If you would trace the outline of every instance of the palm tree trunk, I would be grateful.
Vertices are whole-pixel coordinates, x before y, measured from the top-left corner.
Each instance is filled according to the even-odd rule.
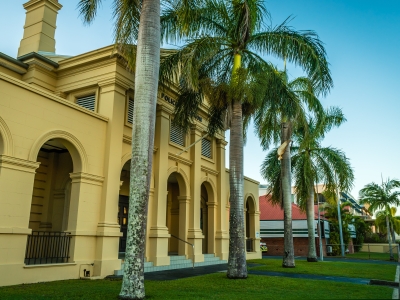
[[[244,183],[243,166],[243,131],[242,106],[240,101],[233,101],[232,117],[230,133],[229,154],[229,162],[230,170],[229,174],[230,182],[230,217],[229,222],[230,226],[229,233],[229,252],[227,277],[234,279],[247,278],[247,269],[245,243],[244,220],[244,200],[243,187]]]
[[[307,206],[306,213],[307,217],[308,237],[308,252],[307,261],[310,262],[317,262],[316,246],[315,239],[315,222],[314,201],[314,186],[311,182],[311,184],[309,188],[309,195],[307,201]]]
[[[282,157],[281,164],[282,195],[283,199],[284,217],[284,253],[282,266],[287,268],[291,268],[295,267],[294,254],[292,226],[292,212],[291,189],[291,167],[290,146],[289,142]],[[281,143],[283,143],[290,140],[291,136],[291,126],[290,122],[283,122],[281,125]]]
[[[393,244],[394,243],[396,243],[395,237],[395,233],[394,229],[393,222],[390,222],[391,232],[391,236]]]
[[[130,185],[129,218],[126,247],[123,281],[119,297],[123,299],[145,299],[144,276],[144,262],[148,205],[154,143],[154,138],[156,107],[160,58],[160,0],[144,0],[142,4],[138,40],[135,79],[135,96],[134,121],[132,133],[132,152]]]
[[[389,217],[387,214],[386,216],[387,233],[388,244],[389,243],[390,260],[394,260],[393,252],[392,249],[392,245],[390,235]]]

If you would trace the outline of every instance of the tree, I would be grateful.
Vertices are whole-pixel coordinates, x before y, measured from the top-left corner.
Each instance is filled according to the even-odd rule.
[[[228,268],[227,277],[232,278],[247,278],[245,247],[244,243],[243,164],[243,134],[254,111],[263,99],[271,99],[265,96],[272,94],[276,86],[281,87],[280,82],[273,66],[259,55],[274,55],[279,58],[284,58],[304,68],[320,90],[328,90],[332,85],[325,50],[317,35],[311,31],[297,32],[287,25],[287,21],[276,27],[266,27],[262,20],[268,13],[262,0],[214,0],[194,1],[193,9],[182,11],[181,1],[171,0],[168,8],[162,18],[162,37],[167,41],[185,41],[189,42],[164,59],[161,68],[162,77],[180,83],[180,95],[177,102],[174,121],[186,129],[194,120],[199,106],[206,97],[210,105],[209,134],[230,128],[230,231]]]
[[[298,146],[294,149],[295,153],[292,158],[295,192],[301,208],[306,210],[307,218],[309,245],[307,261],[317,261],[315,241],[315,225],[314,221],[315,215],[314,208],[315,188],[315,184],[322,183],[325,189],[333,192],[337,190],[348,190],[352,186],[354,179],[354,175],[348,159],[343,151],[332,147],[322,147],[321,142],[328,131],[334,126],[339,126],[345,119],[340,109],[336,108],[330,108],[321,116],[316,119],[309,119],[308,125],[308,129],[300,128],[294,133],[294,138]]]
[[[391,241],[390,237],[389,216],[391,214],[390,205],[398,206],[400,203],[400,191],[396,190],[392,191],[400,187],[400,181],[396,179],[388,179],[380,185],[373,182],[369,184],[367,184],[364,188],[360,190],[360,196],[359,200],[360,204],[369,204],[368,211],[372,213],[378,210],[382,210],[386,220],[387,236],[388,241],[390,250],[390,260],[394,260]]]
[[[145,298],[144,279],[144,258],[148,202],[152,165],[154,142],[155,118],[158,87],[160,56],[160,0],[114,0],[115,43],[121,54],[126,58],[128,63],[127,67],[131,70],[135,70],[135,95],[134,120],[132,135],[132,148],[131,173],[136,175],[130,177],[129,222],[128,227],[123,281],[119,297],[125,299],[141,299]],[[85,23],[90,24],[95,18],[101,0],[80,0],[78,7]],[[132,46],[137,40],[137,48]]]
[[[264,101],[259,109],[256,113],[255,120],[258,135],[264,149],[268,149],[271,143],[276,143],[280,142],[281,146],[267,156],[261,168],[261,172],[266,180],[270,183],[270,187],[269,191],[272,195],[272,201],[281,203],[284,210],[284,250],[283,267],[295,267],[292,228],[291,205],[291,176],[293,168],[290,151],[292,142],[292,131],[298,132],[303,131],[303,139],[302,143],[306,146],[304,138],[310,139],[309,127],[307,114],[310,113],[320,120],[327,122],[328,118],[324,117],[325,113],[321,104],[316,95],[317,91],[316,87],[313,81],[306,77],[299,77],[289,82],[286,71],[280,72],[283,84],[286,85],[289,93],[284,90],[278,91],[274,93],[269,101]],[[306,196],[310,195],[310,186],[314,185],[314,178],[303,176],[303,183],[305,179],[308,183],[306,189]],[[314,135],[322,130],[318,128],[319,129],[315,129]],[[278,153],[279,164],[275,153]],[[310,168],[308,173],[313,172]]]
[[[291,147],[291,173],[293,180],[294,192],[301,208],[306,211],[307,216],[308,238],[309,243],[307,261],[312,262],[317,262],[315,239],[315,211],[314,213],[315,184],[322,183],[326,189],[335,190],[338,186],[336,178],[340,178],[339,185],[340,189],[345,190],[351,186],[354,179],[354,176],[348,160],[342,151],[331,147],[322,147],[321,142],[327,132],[334,126],[339,126],[345,119],[340,109],[336,108],[331,108],[314,118],[308,117],[308,121],[305,125],[298,125],[292,136],[293,140],[293,144]],[[271,185],[279,185],[282,179],[280,170],[278,167],[276,156],[276,149],[272,149],[269,153],[262,164],[261,173],[267,181],[271,183],[270,191],[278,191],[280,187]],[[279,197],[272,197],[276,201],[280,201]]]
[[[330,236],[329,240],[332,247],[332,255],[338,255],[341,253],[340,246],[341,248],[340,236],[339,215],[337,202],[339,201],[336,193],[328,190],[322,193],[327,201],[324,205],[323,209],[325,213],[324,216],[329,220],[330,228]],[[350,213],[348,207],[352,204],[348,202],[342,202],[339,207],[340,214],[340,218],[342,222],[342,226],[343,242],[345,247],[347,247],[350,239],[350,234],[348,225],[352,222],[353,217]]]
[[[390,214],[388,215],[389,221],[389,225],[390,235],[392,239],[392,242],[395,243],[395,233],[400,234],[400,217],[395,215],[397,211],[396,207],[391,207],[390,210]],[[384,210],[382,211],[378,211],[376,214],[376,218],[375,223],[377,227],[378,227],[380,232],[387,234],[386,213]]]
[[[371,232],[371,228],[361,217],[357,216],[353,216],[352,224],[353,223],[354,224],[356,232],[356,237],[354,243],[354,248],[355,252],[359,252],[361,249],[365,239],[366,235],[370,233]]]

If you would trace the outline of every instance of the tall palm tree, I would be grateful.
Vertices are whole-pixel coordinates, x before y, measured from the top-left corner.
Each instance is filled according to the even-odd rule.
[[[308,131],[301,128],[295,132],[294,139],[298,145],[292,158],[295,191],[301,207],[306,210],[307,218],[309,246],[307,260],[312,262],[317,260],[315,241],[314,206],[315,184],[322,183],[326,190],[334,191],[339,190],[345,191],[351,188],[354,180],[354,175],[348,159],[345,155],[343,151],[330,147],[322,147],[321,142],[328,131],[334,126],[339,126],[345,119],[340,109],[336,108],[330,108],[326,112],[319,120],[310,119],[308,123]]]
[[[338,126],[345,121],[344,117],[340,109],[336,108],[329,108],[323,115],[319,115],[317,119],[309,118],[306,126],[298,126],[293,134],[293,145],[291,148],[291,174],[293,177],[294,192],[299,202],[301,208],[306,211],[307,217],[308,236],[309,244],[307,259],[310,262],[316,262],[317,260],[315,241],[315,225],[314,221],[315,217],[314,208],[315,184],[322,183],[326,189],[335,190],[337,187],[336,174],[339,174],[339,189],[346,190],[351,186],[354,176],[348,160],[343,152],[337,149],[330,147],[322,147],[321,142],[326,133],[334,126]],[[280,183],[282,179],[281,172],[276,157],[276,148],[268,153],[261,167],[261,173],[266,180],[270,182],[269,191],[271,192],[275,191],[279,195]],[[272,201],[280,201],[279,196],[275,196]]]
[[[271,95],[275,86],[280,84],[273,66],[259,55],[274,55],[279,58],[284,58],[304,68],[319,90],[329,90],[332,84],[324,47],[315,32],[309,31],[298,32],[289,27],[286,21],[275,28],[264,26],[263,19],[268,13],[262,0],[217,0],[191,1],[197,5],[184,12],[181,8],[181,1],[171,0],[161,19],[163,39],[167,41],[187,41],[185,45],[164,59],[161,66],[162,78],[168,78],[180,83],[181,93],[177,101],[175,122],[186,128],[194,121],[199,106],[205,97],[209,100],[210,108],[209,130],[211,134],[219,130],[230,128],[230,231],[228,268],[227,277],[232,278],[247,278],[246,257],[244,244],[243,163],[243,120],[247,128],[251,114],[267,93]],[[275,84],[264,84],[267,90],[261,88],[260,82],[269,81]],[[257,86],[256,91],[248,87]]]
[[[390,260],[394,260],[391,241],[390,236],[389,216],[391,213],[390,208],[392,205],[396,206],[400,205],[400,190],[394,190],[400,188],[400,181],[396,179],[391,180],[388,178],[385,183],[383,180],[381,185],[374,183],[367,184],[364,188],[360,190],[360,196],[359,200],[360,204],[369,204],[368,211],[372,213],[378,210],[382,210],[386,220],[387,236],[388,241],[390,250]]]
[[[160,0],[114,0],[115,43],[121,54],[128,60],[128,68],[135,71],[135,97],[134,120],[132,135],[132,148],[131,173],[136,175],[130,177],[129,221],[127,235],[123,282],[119,297],[125,299],[141,299],[145,298],[144,279],[144,262],[148,200],[149,194],[153,154],[156,106],[158,87],[160,56]],[[78,7],[85,23],[91,24],[95,17],[101,0],[80,0]],[[137,42],[137,48],[131,46]]]
[[[275,155],[266,156],[270,161],[265,161],[261,171],[266,179],[270,182],[270,188],[269,192],[272,193],[272,201],[276,201],[281,202],[284,212],[284,248],[283,267],[295,267],[292,228],[291,199],[291,176],[292,170],[290,153],[292,140],[292,131],[303,130],[303,137],[311,135],[308,133],[309,127],[307,120],[307,113],[310,113],[322,120],[325,113],[321,104],[316,95],[317,91],[313,81],[306,77],[300,77],[289,81],[286,70],[279,73],[282,79],[282,84],[287,86],[289,93],[278,91],[271,95],[269,101],[264,101],[256,113],[255,120],[258,135],[264,149],[268,149],[272,143],[281,143],[281,146],[276,150]],[[269,164],[277,172],[271,176],[278,176],[279,181],[276,181],[277,177],[269,177],[269,166],[265,164]],[[307,195],[310,193],[309,184],[307,190]],[[276,156],[278,151],[278,159]]]

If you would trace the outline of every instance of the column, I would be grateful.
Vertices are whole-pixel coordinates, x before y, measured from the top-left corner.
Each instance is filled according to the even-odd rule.
[[[154,193],[154,197],[148,212],[151,222],[148,228],[148,234],[149,238],[148,249],[149,254],[148,259],[156,266],[170,264],[170,259],[168,255],[168,240],[170,235],[166,226],[167,193],[168,167],[168,155],[169,133],[170,124],[169,123],[169,117],[172,111],[162,105],[158,105],[156,117],[156,125],[154,146],[158,149],[153,159]]]
[[[190,197],[188,196],[178,196],[179,204],[179,237],[184,240],[187,240],[188,226],[188,220],[190,204]],[[179,242],[178,245],[178,254],[181,255],[185,255],[186,257],[187,258],[192,259],[193,254],[192,249],[189,249],[190,245],[187,244],[183,242]]]
[[[201,141],[190,148],[190,154],[192,162],[190,183],[191,187],[191,200],[192,198],[190,209],[189,218],[188,241],[193,244],[195,249],[194,262],[200,262],[204,261],[204,256],[202,252],[202,242],[204,237],[200,228],[200,220],[201,198]],[[198,140],[202,137],[202,133],[198,125],[193,125],[191,129],[190,143],[193,143]]]
[[[223,139],[216,139],[217,153],[217,157],[216,161],[218,174],[217,181],[217,197],[219,205],[217,208],[216,225],[216,233],[215,242],[216,256],[223,260],[227,260],[229,252],[229,218],[228,220],[229,211],[228,192],[229,188],[228,179],[226,175],[225,160],[225,147],[228,143]]]
[[[30,216],[35,171],[39,166],[40,163],[26,160],[4,155],[0,155],[0,247],[0,274],[5,274],[10,271],[9,265],[24,265],[24,261],[27,239],[27,235],[30,235],[32,230],[28,228]]]
[[[215,240],[217,224],[217,220],[216,216],[218,205],[216,202],[207,202],[208,214],[208,224],[212,224],[213,225],[208,225],[208,234],[207,232],[208,238],[208,253],[211,253],[216,254],[216,240]]]
[[[120,231],[120,227],[117,222],[118,206],[118,198],[120,186],[121,162],[123,133],[126,111],[126,90],[129,89],[129,85],[116,79],[112,79],[98,83],[100,87],[98,110],[99,113],[109,118],[106,135],[104,161],[104,182],[102,190],[99,221],[97,227],[97,241],[94,274],[98,276],[106,275],[113,268],[120,269],[120,264],[118,257],[118,251],[119,239],[121,235]]]
[[[70,262],[80,263],[90,261],[95,263],[94,267],[96,276],[100,276],[96,271],[101,265],[98,254],[106,250],[99,249],[96,236],[101,235],[97,232],[98,224],[98,220],[100,212],[102,188],[104,178],[96,175],[80,172],[70,173],[71,184],[70,207],[68,217],[68,224],[67,231],[70,232],[72,237],[70,247]],[[118,243],[115,246],[115,252],[118,253]]]

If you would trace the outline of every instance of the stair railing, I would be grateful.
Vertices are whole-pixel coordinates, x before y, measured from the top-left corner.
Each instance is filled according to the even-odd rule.
[[[178,239],[178,240],[183,242],[192,246],[192,251],[193,257],[192,261],[193,265],[193,270],[194,268],[194,262],[195,264],[194,260],[195,261],[194,257],[195,259],[194,252],[194,244],[192,244],[176,236],[172,235],[170,236],[177,239]]]

